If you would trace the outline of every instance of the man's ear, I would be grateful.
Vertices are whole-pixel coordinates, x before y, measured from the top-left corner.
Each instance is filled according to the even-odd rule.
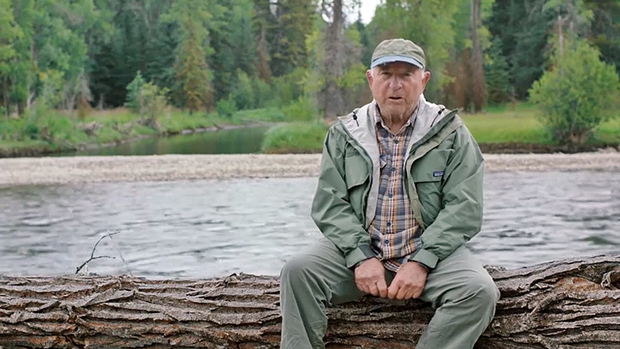
[[[369,68],[366,72],[366,76],[368,83],[369,87],[373,87],[372,86],[373,79],[372,72]]]
[[[423,79],[422,77],[423,84],[425,87],[426,85],[430,79],[431,75],[431,73],[432,72],[424,70],[422,74],[423,74]]]

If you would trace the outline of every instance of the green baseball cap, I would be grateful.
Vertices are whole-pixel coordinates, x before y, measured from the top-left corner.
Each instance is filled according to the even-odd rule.
[[[370,68],[373,68],[379,65],[394,62],[403,62],[411,64],[423,70],[425,66],[425,54],[421,47],[409,40],[399,38],[397,39],[384,40],[376,47],[373,53]]]

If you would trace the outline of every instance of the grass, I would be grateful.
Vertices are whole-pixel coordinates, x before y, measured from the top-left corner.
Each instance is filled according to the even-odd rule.
[[[513,106],[508,105],[489,107],[486,112],[477,114],[460,113],[465,124],[479,144],[506,144],[510,143],[544,145],[556,145],[537,118],[538,111],[535,106],[525,103]],[[263,151],[273,153],[320,152],[327,127],[313,122],[276,126],[267,133],[263,145]],[[620,117],[602,124],[594,130],[592,137],[586,142],[591,145],[620,144]]]
[[[538,121],[537,116],[539,112],[535,106],[524,103],[515,106],[514,108],[508,105],[488,108],[487,113],[475,114],[460,114],[466,125],[478,143],[516,143],[539,144],[556,144],[547,132],[542,124]],[[595,145],[600,144],[620,144],[620,116],[601,124],[594,131],[592,136],[587,142],[587,144]]]
[[[620,117],[618,117],[613,120],[606,122],[602,124],[595,130],[594,135],[595,141],[597,140],[607,144],[620,144]]]
[[[537,111],[535,107],[528,105],[518,105],[513,109],[508,106],[501,108],[490,108],[486,113],[474,114],[460,114],[465,124],[472,134],[478,143],[520,143],[543,144],[554,144],[553,140],[547,135],[542,124],[536,118]]]

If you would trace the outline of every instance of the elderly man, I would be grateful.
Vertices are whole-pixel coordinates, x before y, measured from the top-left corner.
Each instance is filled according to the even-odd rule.
[[[418,298],[433,305],[435,314],[417,344],[416,349],[471,349],[493,318],[499,293],[491,277],[464,245],[481,229],[483,203],[483,159],[478,146],[456,112],[426,101],[422,94],[431,74],[425,68],[425,54],[419,46],[408,40],[394,39],[381,42],[376,48],[366,75],[374,101],[337,120],[330,128],[325,139],[321,162],[321,169],[311,215],[324,237],[308,250],[292,257],[281,270],[282,349],[324,348],[323,338],[327,327],[326,306],[357,300],[366,295],[399,300]]]

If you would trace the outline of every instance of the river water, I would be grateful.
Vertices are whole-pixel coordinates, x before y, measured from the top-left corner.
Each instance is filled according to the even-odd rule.
[[[309,245],[321,235],[308,215],[316,182],[315,178],[273,179],[255,180],[168,182],[146,182],[40,186],[25,186],[0,189],[0,274],[19,275],[50,275],[71,274],[90,257],[94,245],[103,234],[114,232],[119,234],[102,240],[93,256],[115,257],[92,260],[88,265],[87,272],[99,274],[129,274],[154,278],[202,278],[226,275],[237,272],[277,275],[285,259]],[[620,244],[620,178],[616,172],[545,172],[541,173],[489,173],[485,179],[485,212],[483,230],[468,245],[483,263],[515,268],[561,258],[618,252]]]
[[[52,156],[104,156],[133,155],[137,156],[144,155],[183,154],[248,154],[260,152],[264,136],[269,127],[264,125],[257,127],[243,127],[205,132],[201,132],[185,135],[178,135],[166,137],[157,137],[147,138],[110,147],[104,147],[79,151],[66,152],[58,154]]]

